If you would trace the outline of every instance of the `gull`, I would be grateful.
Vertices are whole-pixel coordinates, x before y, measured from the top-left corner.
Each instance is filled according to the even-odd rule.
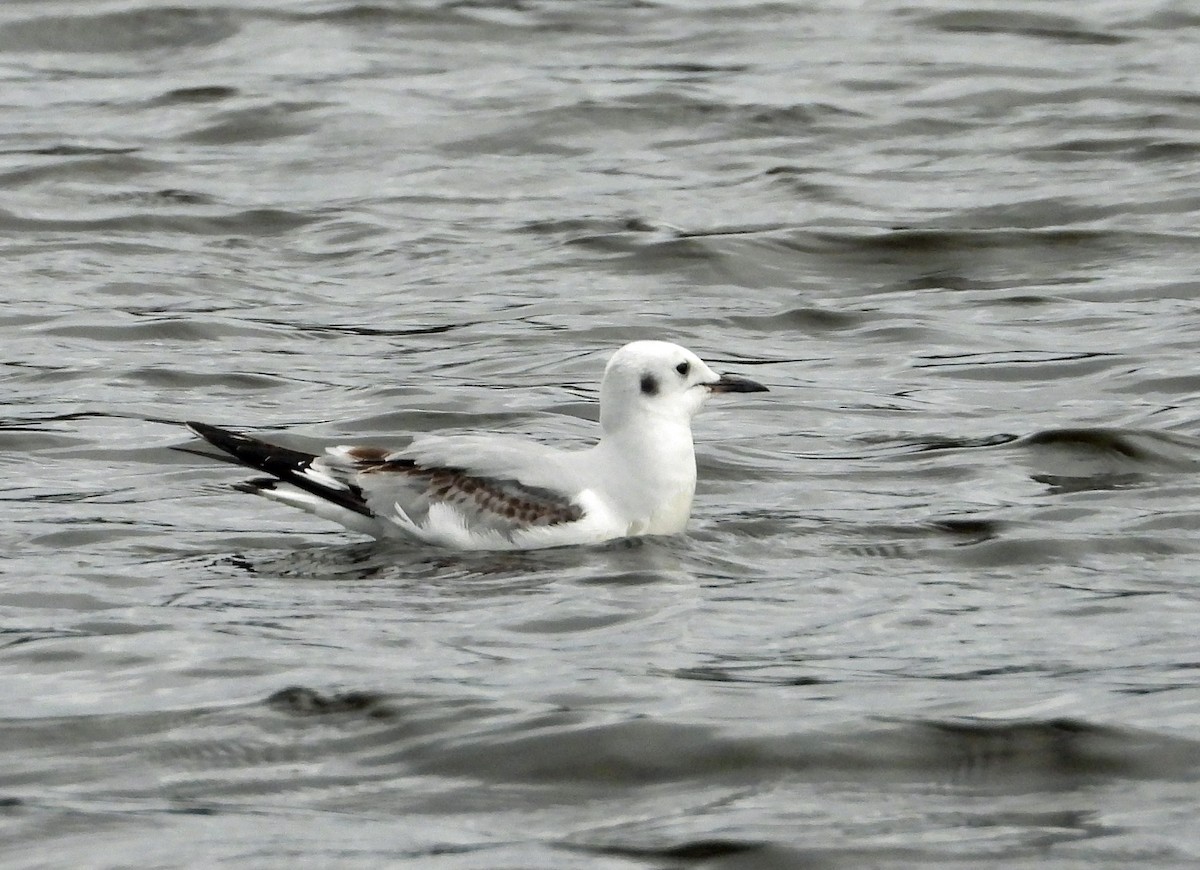
[[[617,538],[680,534],[689,520],[696,482],[696,470],[691,419],[712,394],[764,392],[768,388],[747,378],[717,374],[689,349],[664,341],[634,341],[618,349],[607,363],[600,389],[600,439],[592,446],[580,449],[558,449],[517,437],[493,434],[418,436],[401,450],[364,446],[334,446],[321,456],[280,447],[240,433],[199,422],[185,423],[194,433],[238,462],[270,475],[237,484],[235,488],[287,504],[379,539],[407,538],[460,550],[521,550],[597,543]]]

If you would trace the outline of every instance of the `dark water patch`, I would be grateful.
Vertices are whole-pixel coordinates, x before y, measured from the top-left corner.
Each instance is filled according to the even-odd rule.
[[[449,607],[466,600],[502,598],[574,576],[583,564],[610,568],[605,577],[630,569],[627,560],[642,564],[638,550],[615,545],[580,549],[575,548],[490,553],[442,551],[400,540],[318,546],[289,546],[279,538],[240,541],[226,549],[240,551],[223,559],[221,564],[255,577],[256,582],[274,579],[345,583],[381,581],[400,586],[422,584],[429,593],[445,599]],[[273,442],[288,443],[288,439],[272,437]],[[332,532],[331,537],[341,538],[341,532]],[[222,497],[231,497],[224,489]]]
[[[57,431],[75,431],[77,427],[74,424],[80,421],[103,419],[130,420],[182,426],[182,422],[178,420],[152,417],[140,414],[108,410],[102,411],[75,411],[64,413],[37,415],[22,417],[0,418],[0,430],[28,431],[33,432],[54,431],[57,424]]]
[[[966,449],[989,448],[1008,444],[1018,440],[1021,436],[1005,433],[999,433],[994,435],[976,436],[923,435],[910,438],[897,439],[903,452],[924,452]],[[883,438],[870,439],[869,443],[890,443],[894,440],[890,435]]]
[[[1088,841],[1126,833],[1126,828],[1098,823],[1089,813],[1057,812],[1022,812],[962,813],[940,817],[948,836],[955,836],[955,846],[948,850],[941,844],[901,845],[887,844],[889,822],[880,822],[880,831],[869,830],[857,835],[867,841],[874,834],[883,844],[857,841],[852,844],[825,847],[748,839],[706,839],[682,840],[666,837],[668,845],[566,844],[562,848],[587,854],[638,862],[635,866],[655,870],[875,870],[909,870],[943,866],[958,869],[984,867],[1030,870],[1044,865],[1046,853],[1056,847],[1071,848]],[[1101,858],[1089,858],[1083,866],[1119,870],[1128,859],[1123,857],[1110,862]],[[977,840],[990,829],[1000,845],[959,843],[961,837]],[[1016,830],[1027,834],[1018,845],[1009,841]],[[656,839],[652,836],[636,830],[632,835],[639,840]],[[815,833],[810,838],[817,842],[825,838]],[[602,840],[613,841],[612,834]]]
[[[152,172],[157,172],[166,168],[162,162],[139,156],[133,156],[133,151],[114,154],[110,153],[98,156],[88,155],[88,159],[73,159],[25,167],[0,174],[0,182],[11,187],[66,181],[102,183],[116,183]]]
[[[91,419],[102,419],[111,415],[103,413],[80,412],[67,414],[39,416],[0,418],[0,437],[4,437],[12,448],[24,450],[51,450],[78,446],[91,440],[80,431],[79,422]]]
[[[942,517],[910,524],[887,522],[862,525],[840,525],[837,529],[842,539],[836,546],[838,551],[870,559],[924,561],[936,553],[945,552],[945,547],[958,548],[971,547],[1001,539],[1012,525],[1007,521],[990,517],[969,516],[965,517]]]
[[[1136,460],[1145,458],[1146,454],[1144,450],[1134,445],[1130,439],[1122,437],[1117,430],[1091,429],[1068,429],[1050,430],[1029,436],[1025,443],[1033,446],[1050,445],[1061,446],[1066,445],[1090,451],[1112,452],[1124,457]]]
[[[642,274],[665,273],[697,285],[728,284],[757,288],[802,286],[809,275],[829,276],[844,292],[862,297],[862,282],[882,282],[886,291],[903,291],[944,285],[975,290],[1008,290],[1016,280],[1027,283],[1032,275],[1045,274],[1047,281],[1094,282],[1094,277],[1071,276],[1070,272],[1088,269],[1115,256],[1145,256],[1147,251],[1182,251],[1186,240],[1177,236],[1057,227],[1019,227],[1022,222],[1038,224],[1053,217],[1001,210],[958,215],[955,222],[979,223],[983,228],[909,228],[863,231],[806,230],[774,226],[716,228],[697,232],[665,227],[656,232],[614,230],[570,238],[567,242],[604,255],[600,262],[607,268]]]
[[[931,739],[928,748],[935,758],[945,752],[951,760],[952,769],[986,773],[1003,768],[1015,769],[1034,776],[1070,783],[1079,779],[1092,780],[1108,778],[1195,778],[1198,770],[1200,744],[1190,740],[1060,718],[1043,721],[992,722],[984,720],[968,720],[922,723],[916,728]]]
[[[1004,521],[975,517],[967,518],[949,518],[930,521],[929,526],[935,530],[946,533],[952,536],[960,543],[969,544],[997,538],[1007,525]]]
[[[117,765],[152,762],[167,771],[184,762],[195,771],[263,767],[263,790],[278,791],[294,770],[269,771],[275,759],[260,752],[275,744],[293,761],[357,757],[360,778],[394,778],[400,768],[491,782],[572,783],[620,787],[717,776],[822,779],[832,774],[857,780],[951,781],[1005,789],[1062,788],[1117,779],[1192,781],[1200,770],[1200,746],[1193,740],[1069,719],[994,721],[971,719],[903,722],[884,728],[858,727],[832,732],[798,732],[783,736],[735,737],[710,728],[647,718],[591,723],[586,713],[557,710],[514,712],[470,700],[388,696],[366,690],[326,694],[304,687],[292,687],[272,694],[261,708],[273,714],[266,720],[251,706],[145,714],[3,720],[0,729],[11,752],[41,746],[70,759],[83,752]],[[213,755],[221,734],[238,735],[228,752]],[[207,778],[210,797],[221,794],[221,779]],[[291,738],[283,745],[276,736],[284,722]],[[72,781],[65,767],[52,777]],[[321,780],[314,765],[310,783]]]
[[[1188,141],[1170,141],[1158,140],[1147,144],[1134,152],[1133,156],[1137,161],[1189,162],[1194,161],[1200,153],[1200,142]]]
[[[1188,111],[1194,107],[1196,96],[1185,90],[1166,90],[1119,84],[1108,85],[1088,84],[1077,86],[1047,87],[1043,85],[996,87],[989,82],[987,86],[970,89],[960,95],[940,97],[937,101],[921,98],[911,100],[911,105],[930,109],[940,114],[948,107],[960,109],[972,119],[983,122],[1013,117],[1039,107],[1048,110],[1059,107],[1064,115],[1080,113],[1079,107],[1098,103],[1120,102],[1127,110],[1116,117],[1107,113],[1080,116],[1080,133],[1094,134],[1096,129],[1123,130],[1143,134],[1148,130],[1160,130],[1176,127],[1189,131],[1194,129],[1194,122]],[[1047,128],[1041,119],[1026,121],[1029,127],[1044,136]],[[1031,191],[1031,198],[1036,199],[1039,192]],[[996,72],[1010,73],[1008,68]]]
[[[749,870],[770,870],[774,867],[816,870],[826,865],[812,861],[813,856],[800,851],[781,848],[773,844],[727,839],[701,839],[660,847],[643,847],[616,845],[602,846],[573,846],[567,847],[589,854],[653,862],[653,866],[666,868],[699,866],[714,868],[737,866]],[[788,863],[779,863],[783,858]]]
[[[842,544],[837,546],[837,551],[852,556],[873,560],[911,560],[919,558],[925,554],[924,548],[915,546],[909,541],[870,541],[872,542]]]
[[[392,337],[406,337],[443,334],[477,325],[473,322],[464,322],[390,327],[370,326],[359,323],[308,323],[298,324],[293,320],[273,320],[266,318],[254,318],[253,322],[274,326],[291,331],[298,329],[306,333],[349,336]]]
[[[1013,227],[1012,212],[987,209],[958,216],[965,223],[996,223],[997,227],[943,228],[902,228],[877,232],[852,234],[831,232],[797,233],[792,236],[793,244],[799,249],[822,253],[841,250],[884,257],[924,256],[932,252],[961,250],[977,252],[992,249],[1021,249],[1026,257],[1039,250],[1090,249],[1105,253],[1122,246],[1135,246],[1142,243],[1143,237],[1136,234],[1073,228]]]
[[[1115,288],[1105,293],[1105,299],[1116,301],[1126,301],[1161,302],[1165,300],[1176,300],[1190,302],[1200,295],[1200,281],[1186,279],[1182,280],[1164,280],[1145,285]]]
[[[730,322],[744,329],[772,332],[776,331],[797,332],[816,334],[854,329],[873,319],[878,318],[878,312],[858,310],[858,311],[811,307],[802,307],[767,315],[734,315],[729,318]]]
[[[1085,245],[1110,245],[1132,249],[1151,240],[1134,234],[1130,235],[1119,231],[1073,229],[1069,228],[1110,219],[1119,213],[1117,207],[1086,204],[1067,197],[1057,197],[1026,199],[1019,202],[980,206],[958,210],[948,221],[956,228],[961,228],[974,243],[983,247],[994,245],[1004,248],[1021,245],[1074,247]]]
[[[379,438],[382,434],[401,441],[417,433],[461,430],[466,431],[510,431],[526,422],[526,414],[511,412],[462,412],[414,409],[387,411],[358,417],[344,421],[346,430],[373,434],[361,436]]]
[[[730,225],[721,225],[703,228],[674,228],[676,237],[683,239],[701,239],[710,238],[717,239],[725,237],[750,236],[760,235],[786,229],[787,228],[776,224],[732,224]]]
[[[201,85],[189,87],[177,88],[168,91],[147,103],[148,107],[166,106],[170,105],[218,102],[236,97],[242,92],[238,88],[226,85]]]
[[[92,219],[22,217],[10,211],[0,210],[0,228],[9,232],[34,234],[129,233],[141,236],[162,233],[203,236],[226,235],[271,236],[284,234],[314,222],[317,218],[300,212],[280,209],[261,208],[246,210],[213,216],[199,216],[160,214],[134,214]]]
[[[1014,534],[947,551],[946,557],[963,566],[982,566],[993,570],[1011,568],[1026,570],[1051,566],[1073,567],[1102,572],[1108,570],[1116,559],[1122,561],[1133,555],[1151,562],[1170,560],[1176,557],[1189,558],[1198,549],[1176,530],[1165,534],[1149,535],[1131,534],[1124,530],[1112,531],[1079,532],[1062,525],[1043,522]],[[1047,495],[1054,496],[1076,492],[1106,491],[1103,487],[1093,488],[1082,484],[1078,489],[1050,490]]]
[[[269,696],[265,702],[267,706],[285,713],[304,716],[350,714],[381,719],[393,718],[396,714],[387,704],[386,697],[376,693],[355,691],[332,695],[326,695],[304,687],[289,687]]]
[[[1169,6],[1153,9],[1144,16],[1124,22],[1122,26],[1134,30],[1144,29],[1173,31],[1183,29],[1200,27],[1200,13],[1183,7],[1176,7]]]
[[[1114,46],[1134,41],[1136,37],[1086,27],[1077,19],[1063,15],[1007,9],[1003,10],[963,10],[925,15],[917,18],[916,24],[953,34],[960,33],[976,35],[1011,35],[1071,45]]]
[[[761,672],[765,669],[760,666],[750,666],[739,668],[727,665],[702,665],[677,669],[671,672],[671,676],[678,679],[720,683],[738,684],[786,686],[807,686],[822,685],[833,681],[822,677],[791,674],[780,676]]]
[[[1032,160],[1090,162],[1099,155],[1122,158],[1135,162],[1188,160],[1200,152],[1200,143],[1171,140],[1146,136],[1076,138],[1034,147],[1023,153],[1025,157]]]
[[[735,128],[744,131],[741,135],[795,135],[816,127],[830,120],[857,117],[859,113],[831,103],[811,103],[786,106],[761,106],[747,105],[738,107],[738,115],[730,125]]]
[[[112,497],[112,491],[108,489],[78,489],[46,491],[30,494],[18,491],[15,496],[5,496],[2,500],[14,502],[24,502],[34,504],[69,504],[102,502]],[[91,519],[84,517],[79,517],[78,522],[85,524],[89,523]],[[71,449],[71,442],[67,442],[60,449]],[[66,522],[75,522],[74,519]]]
[[[1175,401],[1183,397],[1200,396],[1200,373],[1182,372],[1175,374],[1156,376],[1144,368],[1135,382],[1124,384],[1114,384],[1109,387],[1113,392],[1131,394],[1136,397],[1158,394],[1168,401]]]
[[[211,122],[179,137],[184,141],[205,145],[221,145],[264,142],[309,133],[316,129],[318,122],[314,116],[317,110],[324,108],[324,104],[309,102],[279,102],[270,104],[222,112]]]
[[[698,97],[663,89],[651,93],[634,95],[620,101],[585,100],[536,113],[534,124],[523,128],[524,136],[534,141],[577,134],[589,134],[599,125],[611,131],[637,132],[655,127],[660,137],[665,137],[670,130],[686,128],[696,135],[697,128],[718,122],[729,108]]]
[[[638,135],[654,131],[661,149],[691,148],[703,143],[793,135],[819,130],[831,122],[855,115],[851,110],[828,103],[793,104],[784,106],[739,104],[708,100],[667,87],[617,100],[587,100],[525,114],[521,120],[508,122],[499,129],[455,141],[443,146],[447,153],[457,155],[482,152],[512,155],[555,154],[565,157],[577,157],[591,153],[595,129],[605,129],[608,135]]]
[[[934,519],[909,525],[885,524],[870,527],[848,530],[859,535],[902,542],[920,540],[936,542],[947,541],[954,546],[968,546],[996,539],[1009,527],[1009,523],[1003,520],[983,517],[948,517]],[[879,555],[898,555],[884,552]]]
[[[617,233],[571,239],[571,244],[605,255],[600,261],[607,269],[642,275],[667,275],[675,283],[703,286],[729,285],[761,289],[772,287],[794,287],[802,276],[812,271],[811,260],[799,260],[790,241],[770,231],[737,227],[702,231],[675,231],[669,234]]]
[[[545,635],[584,632],[611,627],[625,623],[637,618],[637,614],[583,614],[557,616],[550,619],[527,620],[513,623],[508,628],[516,633]]]
[[[94,145],[77,145],[59,144],[35,148],[20,148],[0,149],[0,154],[29,154],[47,156],[65,156],[69,157],[84,156],[104,156],[133,154],[143,150],[135,146],[127,146],[109,147]]]
[[[597,586],[632,587],[648,586],[668,582],[673,582],[676,578],[668,572],[645,569],[621,570],[597,576],[580,578],[577,582],[584,586],[593,585]]]
[[[67,15],[36,17],[0,25],[0,51],[15,52],[120,53],[203,47],[220,43],[239,32],[238,19],[232,11],[160,7],[87,15]]]
[[[914,368],[925,369],[959,379],[1009,383],[1017,383],[1032,379],[1046,379],[1076,377],[1101,374],[1125,363],[1125,355],[1105,352],[1046,350],[1021,350],[1021,351],[920,354],[912,362]]]
[[[461,3],[453,2],[427,5],[405,4],[396,5],[351,2],[338,4],[315,10],[272,10],[271,17],[290,22],[318,22],[375,28],[381,25],[411,26],[416,25],[430,25],[434,30],[421,34],[426,37],[438,35],[438,27],[464,27],[472,24],[476,30],[467,30],[471,35],[484,36],[490,33],[501,37],[508,29],[501,23],[485,16],[490,4]],[[525,11],[521,4],[495,4],[498,9],[509,7],[514,11]],[[459,30],[457,35],[461,39],[465,32]],[[450,31],[446,37],[456,35]]]
[[[26,433],[38,431],[32,428],[25,428],[15,429],[7,427],[0,427],[0,448],[15,451],[64,449],[88,443],[88,439],[82,436],[53,435],[40,432],[35,438]]]
[[[1005,296],[994,297],[986,301],[981,301],[979,305],[1002,305],[1016,307],[1030,308],[1051,305],[1058,301],[1057,297],[1030,293],[1019,293]],[[997,289],[998,285],[994,285],[991,289]]]
[[[1041,157],[1049,157],[1059,161],[1064,157],[1075,154],[1081,155],[1082,160],[1091,160],[1095,155],[1129,154],[1139,148],[1143,148],[1152,141],[1143,136],[1134,138],[1104,138],[1068,139],[1047,145],[1041,145],[1036,148],[1026,152],[1026,156],[1034,158]]]
[[[186,390],[202,390],[212,387],[233,390],[264,391],[276,387],[283,381],[277,375],[243,371],[221,372],[217,373],[191,371],[165,366],[131,368],[119,373],[119,380],[131,381],[152,387]],[[179,338],[172,331],[171,338]]]
[[[566,244],[585,249],[601,254],[635,254],[645,245],[674,241],[678,234],[672,229],[648,229],[636,226],[632,227],[617,226],[610,228],[601,228],[600,232],[573,236],[565,240]],[[653,238],[642,234],[654,233]],[[640,234],[640,238],[630,234]]]
[[[51,549],[70,549],[103,545],[107,546],[132,539],[155,538],[162,534],[162,528],[150,528],[140,521],[117,521],[105,516],[80,517],[80,523],[88,523],[90,527],[73,528],[35,536],[30,539],[30,543],[39,547]],[[107,500],[111,498],[111,493],[101,496]],[[84,499],[80,501],[93,502],[97,499]]]
[[[262,329],[244,325],[242,321],[178,316],[139,316],[126,314],[131,319],[122,323],[59,323],[47,325],[38,330],[40,334],[65,337],[83,338],[100,342],[117,342],[156,340],[187,341],[214,341],[236,335],[248,336],[264,334]]]
[[[782,228],[776,225],[735,225],[698,229],[688,229],[632,218],[599,222],[558,221],[536,226],[537,231],[571,232],[566,243],[607,253],[625,253],[662,259],[667,263],[675,261],[719,259],[726,248],[732,251],[744,250],[746,245],[758,249],[761,256],[766,250],[781,243],[771,235]]]
[[[774,185],[808,201],[827,202],[846,202],[849,198],[835,185],[827,182],[815,180],[814,176],[820,175],[824,178],[824,170],[790,166],[775,166],[764,171],[763,175]]]
[[[79,593],[58,592],[51,590],[24,590],[20,591],[0,592],[0,601],[7,606],[17,606],[40,610],[52,609],[73,610],[90,613],[118,607],[115,602],[108,601],[91,594]],[[112,624],[113,631],[108,631],[109,623],[97,623],[90,626],[77,625],[75,631],[80,634],[89,632],[118,634],[135,633],[145,630],[154,630],[149,627],[141,627],[118,623]]]
[[[1044,430],[1021,439],[1017,446],[1025,448],[1032,461],[1047,467],[1041,469],[1043,473],[1065,477],[1107,476],[1150,471],[1194,471],[1200,469],[1200,438],[1153,430],[1088,427]]]
[[[469,743],[459,739],[441,740],[438,753],[416,762],[419,769],[480,776],[487,780],[538,783],[592,783],[618,787],[719,776],[737,777],[786,774],[820,779],[834,774],[870,780],[895,778],[940,781],[965,781],[1019,792],[1032,788],[1071,788],[1112,779],[1167,779],[1191,781],[1200,770],[1200,746],[1193,741],[1063,719],[1008,723],[965,720],[911,724],[888,730],[757,738],[728,737],[707,728],[643,719],[597,725],[573,724],[568,719],[551,726],[474,736]]]
[[[1048,494],[1061,495],[1084,492],[1099,492],[1140,487],[1153,481],[1147,474],[1133,473],[1103,473],[1088,475],[1060,475],[1041,473],[1032,473],[1030,479],[1046,485]]]
[[[526,232],[542,235],[554,235],[568,238],[579,237],[586,238],[624,232],[659,232],[661,227],[637,215],[617,218],[583,217],[559,218],[531,221],[520,225],[519,229]]]
[[[684,62],[680,61],[648,64],[640,68],[656,71],[681,74],[686,77],[697,75],[707,76],[711,74],[724,75],[748,71],[750,67],[745,64],[727,64],[695,62]]]
[[[140,191],[124,191],[93,197],[92,201],[106,203],[122,203],[142,205],[151,207],[183,205],[196,206],[217,205],[218,201],[212,196],[197,192],[169,188],[167,189]]]

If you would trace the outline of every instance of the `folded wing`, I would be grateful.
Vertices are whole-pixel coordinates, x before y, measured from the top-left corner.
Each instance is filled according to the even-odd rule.
[[[463,547],[489,547],[511,542],[514,535],[580,521],[585,509],[570,496],[571,470],[553,467],[551,451],[535,444],[469,437],[420,439],[409,449],[397,452],[373,447],[334,447],[323,457],[274,445],[242,434],[201,423],[188,422],[192,431],[242,464],[272,475],[243,483],[237,488],[277,500],[377,537],[394,536],[398,530],[424,540]]]

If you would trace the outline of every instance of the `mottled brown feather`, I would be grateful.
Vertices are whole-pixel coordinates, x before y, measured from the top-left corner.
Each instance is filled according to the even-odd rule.
[[[578,521],[584,514],[577,505],[564,501],[555,493],[525,486],[516,481],[496,480],[475,476],[453,468],[424,468],[407,459],[387,459],[388,451],[379,448],[355,447],[346,452],[355,459],[358,470],[363,474],[402,473],[425,482],[425,495],[432,501],[460,504],[473,503],[477,509],[490,512],[514,522],[529,525],[553,525]],[[521,494],[511,492],[515,487]]]
[[[378,463],[384,461],[391,451],[387,448],[367,446],[355,446],[346,449],[345,454],[354,460],[359,462]]]

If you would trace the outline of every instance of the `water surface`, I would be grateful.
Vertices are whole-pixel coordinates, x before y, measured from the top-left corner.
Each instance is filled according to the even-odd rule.
[[[646,3],[126,3],[8,2],[0,8],[3,362],[0,680],[0,854],[8,866],[406,866],[426,868],[1175,867],[1200,862],[1200,659],[1197,655],[1200,482],[1200,243],[1199,14],[1187,3],[918,2]],[[715,365],[768,383],[771,393],[714,401],[696,424],[701,483],[688,536],[528,554],[465,554],[365,541],[321,521],[229,490],[238,472],[178,451],[185,417],[247,427],[301,449],[332,442],[403,443],[411,432],[483,428],[576,445],[594,437],[598,375],[615,346],[645,336],[683,342]]]

